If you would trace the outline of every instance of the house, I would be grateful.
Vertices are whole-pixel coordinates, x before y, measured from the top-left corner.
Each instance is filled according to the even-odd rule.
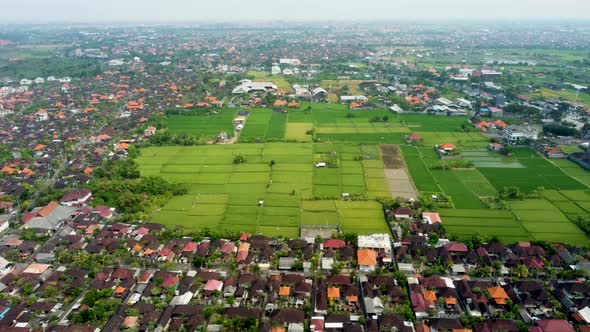
[[[457,147],[453,144],[438,144],[440,145],[436,145],[435,147],[439,152],[445,154],[454,151],[456,148]]]
[[[323,242],[323,248],[326,249],[338,249],[342,248],[346,246],[346,244],[343,240],[335,239],[328,239]]]
[[[63,221],[70,216],[75,209],[71,207],[59,205],[55,202],[50,202],[47,206],[34,208],[30,213],[25,214],[23,221],[24,225],[22,227],[26,229],[37,229],[49,231],[52,230],[57,230]]]
[[[60,204],[64,206],[73,207],[81,206],[87,203],[91,199],[92,195],[91,191],[87,189],[81,189],[79,190],[72,191],[68,193],[61,199]]]
[[[430,224],[441,223],[442,221],[440,217],[439,213],[433,212],[423,212],[422,215],[422,220],[426,223]]]
[[[503,117],[503,110],[500,108],[494,107],[490,107],[488,108],[489,112],[489,115],[493,118]]]
[[[154,135],[155,135],[156,131],[156,127],[152,126],[150,126],[144,130],[144,136],[147,137]]]
[[[413,133],[406,136],[406,140],[408,144],[420,142],[424,139],[423,138],[420,134],[414,133]]]
[[[43,121],[47,121],[49,119],[47,111],[44,109],[39,109],[35,114],[35,120],[39,122]]]
[[[374,271],[377,264],[377,254],[374,250],[368,249],[359,249],[357,252],[357,260],[359,267],[360,272],[370,272]]]
[[[320,87],[316,87],[311,91],[314,99],[323,99],[327,98],[328,94],[328,92],[324,89]]]
[[[355,102],[362,103],[366,103],[368,102],[368,98],[364,96],[360,95],[355,95],[357,96],[341,96],[340,99],[341,103],[348,103]]]
[[[35,263],[31,263],[26,269],[22,271],[22,273],[33,274],[37,274],[39,275],[44,273],[49,269],[50,265],[46,264]]]
[[[9,272],[11,269],[13,265],[12,263],[7,260],[3,257],[0,256],[0,274],[4,274]]]
[[[504,130],[503,137],[506,142],[512,144],[523,144],[530,140],[537,140],[539,132],[539,130],[529,126],[524,126],[510,125]]]
[[[3,232],[8,229],[10,224],[8,220],[4,220],[1,215],[0,218],[0,233]]]
[[[494,286],[496,287],[487,288],[487,290],[490,296],[495,302],[496,304],[501,305],[505,305],[507,304],[506,300],[510,299],[503,287],[498,286]]]
[[[560,148],[553,146],[548,146],[544,148],[543,154],[548,158],[566,158],[567,156]]]
[[[454,144],[438,144],[440,145],[435,145],[434,149],[441,159],[445,160],[446,159],[458,159],[463,158],[462,154],[460,152],[456,147]]]
[[[393,211],[395,220],[406,219],[412,219],[413,217],[413,212],[411,209],[407,208],[399,208]]]
[[[279,270],[288,270],[292,269],[295,264],[295,258],[293,257],[280,257],[279,260]]]
[[[254,92],[264,92],[277,90],[278,88],[274,83],[270,82],[254,82],[251,80],[242,80],[239,85],[234,88],[232,92],[234,94],[242,94]]]
[[[572,326],[567,320],[559,319],[544,319],[537,321],[537,325],[530,328],[529,331],[532,332],[575,332]]]
[[[500,152],[502,150],[503,146],[502,144],[498,143],[489,143],[488,146],[488,150],[496,152]]]

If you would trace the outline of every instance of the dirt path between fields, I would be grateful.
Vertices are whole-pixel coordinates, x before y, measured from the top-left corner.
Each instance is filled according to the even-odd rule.
[[[381,156],[385,166],[385,177],[388,183],[392,197],[402,197],[408,199],[417,199],[417,191],[412,181],[398,145],[380,145]]]

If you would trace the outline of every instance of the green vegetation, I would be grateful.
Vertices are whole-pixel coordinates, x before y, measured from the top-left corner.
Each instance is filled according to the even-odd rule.
[[[509,206],[518,218],[518,220],[531,236],[534,240],[544,241],[566,242],[571,244],[584,245],[588,243],[588,237],[574,224],[555,206],[549,201],[545,199],[528,199],[520,201],[510,201]]]
[[[105,162],[101,167],[95,170],[93,179],[89,185],[94,194],[94,202],[97,206],[102,204],[115,207],[119,213],[123,213],[123,219],[128,220],[141,220],[146,218],[154,208],[167,202],[171,197],[179,195],[185,194],[187,190],[185,186],[181,184],[173,184],[158,176],[147,176],[141,177],[136,163],[132,160],[126,159],[127,160],[109,161]]]
[[[517,186],[522,192],[531,192],[542,186],[547,189],[586,189],[587,186],[566,174],[553,163],[530,149],[524,149],[520,148],[513,151],[514,156],[518,162],[524,166],[523,168],[499,168],[481,167],[477,169],[490,181],[490,183],[498,190],[504,187]]]
[[[176,135],[183,134],[192,135],[198,137],[215,138],[221,131],[225,131],[229,136],[233,136],[234,129],[233,124],[233,120],[236,112],[235,110],[222,108],[218,110],[216,109],[217,113],[196,114],[189,112],[185,112],[188,114],[177,114],[168,116],[166,123],[169,132]]]
[[[154,217],[154,221],[169,225],[179,225],[194,229],[206,227],[222,230],[260,232],[270,235],[298,237],[300,224],[327,224],[339,226],[346,232],[363,233],[387,230],[380,204],[373,201],[356,201],[362,207],[353,210],[332,200],[340,198],[342,193],[348,193],[353,197],[361,199],[371,199],[390,195],[384,179],[383,164],[378,157],[377,147],[363,147],[339,144],[283,143],[266,143],[262,144],[241,144],[182,147],[146,147],[137,159],[142,176],[159,176],[173,183],[185,183],[189,187],[186,194],[172,198]],[[328,208],[318,211],[311,211],[301,204],[311,199],[323,199],[334,208]],[[327,162],[328,168],[314,168],[316,162]]]
[[[169,225],[180,225],[195,229],[206,226],[229,231],[263,232],[270,235],[297,236],[301,224],[335,225],[348,232],[366,232],[362,227],[354,226],[353,217],[334,205],[344,192],[357,199],[374,199],[390,196],[390,188],[384,176],[384,166],[376,145],[384,143],[399,144],[410,175],[422,197],[445,196],[450,202],[443,204],[459,210],[488,211],[473,218],[458,216],[452,217],[447,230],[452,234],[462,238],[475,231],[483,236],[495,235],[504,240],[545,239],[548,233],[536,229],[529,219],[525,225],[517,222],[518,213],[496,218],[491,208],[505,208],[505,201],[524,200],[540,188],[551,190],[587,190],[590,176],[575,164],[567,160],[549,160],[529,149],[519,147],[507,155],[486,150],[489,139],[478,132],[472,132],[467,118],[396,114],[384,109],[354,111],[341,104],[303,104],[298,108],[282,112],[259,108],[251,109],[239,139],[243,144],[186,147],[146,148],[139,160],[142,176],[161,176],[171,183],[188,183],[188,194],[175,197],[154,216],[154,220]],[[171,135],[185,135],[210,139],[223,130],[230,131],[236,110],[222,109],[216,113],[206,112],[171,115],[166,124]],[[572,235],[572,241],[581,241],[583,235],[569,220],[586,212],[589,203],[582,201],[574,203],[567,201],[553,206],[570,227],[562,230]],[[454,144],[463,158],[456,160],[441,160],[432,147],[445,143]],[[382,219],[376,207],[370,207],[365,215],[376,222],[369,227],[375,231]],[[405,145],[405,135],[416,132],[423,137],[414,147]],[[309,201],[317,199],[331,207],[317,210],[307,208]],[[327,168],[312,167],[317,162],[326,162]],[[283,140],[301,143],[268,143]],[[262,200],[265,206],[257,206]]]

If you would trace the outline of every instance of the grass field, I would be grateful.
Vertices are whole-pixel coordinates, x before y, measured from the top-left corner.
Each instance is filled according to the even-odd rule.
[[[567,159],[554,159],[550,161],[558,167],[565,173],[575,179],[589,187],[590,187],[590,172],[584,169],[580,166],[572,161]]]
[[[519,222],[535,240],[539,240],[572,243],[570,244],[585,245],[590,240],[575,224],[571,223],[567,216],[557,207],[559,206],[566,211],[571,211],[576,205],[564,204],[569,202],[560,202],[555,205],[546,199],[531,199],[527,200],[509,202],[510,207],[517,217]],[[586,195],[582,190],[576,194]],[[552,191],[550,195],[556,195]]]
[[[239,142],[257,142],[282,140],[285,135],[288,113],[274,112],[270,109],[254,109],[248,117],[245,125],[239,138]]]
[[[319,224],[335,224],[345,232],[365,233],[387,232],[381,205],[374,201],[343,202],[338,200],[343,192],[371,199],[389,195],[384,178],[383,163],[378,157],[376,147],[364,147],[340,144],[284,143],[215,145],[184,147],[151,147],[143,149],[138,161],[142,175],[159,175],[173,182],[189,184],[189,191],[187,195],[174,198],[155,215],[153,220],[168,225],[181,225],[188,228],[209,228],[233,231],[244,231],[297,238],[300,224],[311,224],[314,220]],[[321,199],[330,207],[317,210],[306,208],[307,199]],[[233,160],[238,155],[245,157],[246,163],[234,165]],[[322,161],[329,163],[327,168],[315,168],[314,163]],[[259,201],[264,201],[263,207],[258,205]],[[274,113],[261,115],[272,117]]]
[[[172,115],[168,117],[166,125],[172,134],[184,134],[193,135],[197,137],[215,138],[221,131],[225,131],[230,135],[234,133],[233,120],[237,110],[223,108],[217,114],[209,115]]]
[[[532,191],[539,187],[543,187],[546,189],[560,189],[569,190],[587,189],[587,186],[581,182],[569,176],[553,163],[530,149],[514,149],[514,156],[525,168],[500,168],[478,167],[478,169],[490,182],[497,190],[509,186],[517,186],[523,191],[528,192]]]
[[[485,207],[479,198],[483,197],[493,196],[497,194],[496,190],[478,170],[445,170],[431,169],[431,166],[436,164],[439,160],[432,148],[422,147],[402,146],[402,151],[411,176],[419,191],[425,193],[444,193],[446,197],[450,197],[455,207],[462,209],[479,209]]]
[[[578,244],[589,239],[570,221],[590,213],[590,174],[571,161],[563,159],[549,160],[529,149],[515,149],[511,158],[486,150],[488,138],[479,133],[462,131],[460,127],[469,120],[464,117],[441,117],[426,115],[397,115],[385,109],[354,111],[341,104],[310,104],[302,103],[301,107],[284,113],[265,109],[252,109],[237,144],[212,146],[145,148],[139,160],[142,175],[160,175],[171,181],[189,183],[189,195],[172,199],[153,219],[168,225],[181,225],[192,228],[207,227],[225,230],[260,232],[270,235],[297,236],[301,224],[337,225],[345,232],[388,232],[380,207],[374,199],[391,196],[377,144],[399,144],[410,175],[418,191],[423,194],[442,194],[451,199],[454,208],[442,211],[444,226],[449,233],[463,239],[479,234],[485,236],[497,236],[504,241],[537,240],[560,241]],[[213,137],[223,130],[233,132],[232,121],[237,110],[221,109],[218,114],[206,116],[171,116],[168,120],[169,131],[176,133]],[[489,210],[483,201],[507,186],[516,186],[527,193],[544,186],[543,199],[510,202],[510,210]],[[433,149],[433,145],[450,142],[461,148],[464,159],[473,162],[474,169],[439,169],[440,159]],[[412,132],[421,134],[423,141],[418,147],[405,145],[405,136]],[[342,192],[357,195],[367,201],[344,202],[340,200]],[[246,164],[233,165],[233,159],[238,154],[246,158]],[[314,168],[316,162],[328,162],[327,168]],[[385,122],[369,121],[374,117],[387,118]],[[264,200],[264,207],[258,207],[258,200]]]
[[[467,240],[476,234],[486,237],[496,236],[501,240],[507,242],[513,242],[525,240],[529,240],[530,238],[526,230],[517,222],[514,214],[509,211],[505,210],[471,209],[442,209],[440,212],[444,226],[447,231],[461,239]]]

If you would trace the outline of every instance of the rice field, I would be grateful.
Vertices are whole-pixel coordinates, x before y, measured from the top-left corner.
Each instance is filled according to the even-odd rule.
[[[152,219],[166,225],[178,225],[188,228],[209,228],[228,231],[261,233],[289,237],[299,237],[299,225],[304,224],[329,224],[338,226],[343,232],[367,233],[388,231],[380,204],[370,200],[366,201],[344,202],[339,199],[344,192],[363,198],[372,199],[388,194],[384,178],[383,163],[364,147],[340,144],[287,143],[251,143],[243,144],[195,146],[189,147],[151,147],[142,149],[142,154],[137,160],[142,175],[159,175],[172,182],[189,184],[189,194],[171,199]],[[311,198],[314,203],[325,202],[322,209],[306,209],[306,204]],[[242,155],[247,161],[242,164],[233,164],[236,155]],[[314,168],[315,162],[328,162],[328,168]]]
[[[226,131],[229,135],[233,134],[234,129],[233,124],[233,120],[237,110],[222,108],[217,114],[207,115],[172,115],[168,117],[166,124],[170,133],[175,134],[181,134],[192,135],[198,137],[214,138],[222,131]]]
[[[509,202],[509,207],[517,217],[517,221],[521,224],[534,239],[539,240],[571,243],[572,244],[583,245],[587,244],[590,239],[574,224],[570,222],[569,218],[565,215],[566,211],[573,211],[577,205],[573,204],[563,204],[571,202],[559,202],[553,203],[546,199],[530,199],[526,200]],[[554,192],[548,195],[557,197]]]
[[[171,181],[190,184],[189,195],[172,199],[153,219],[165,224],[256,232],[272,235],[298,236],[300,224],[336,225],[346,232],[387,231],[380,207],[374,200],[391,195],[378,145],[393,144],[400,146],[404,162],[416,188],[422,194],[444,194],[452,203],[453,209],[445,209],[442,213],[446,231],[460,238],[467,238],[474,234],[496,236],[507,242],[526,240],[549,240],[577,243],[589,240],[571,221],[578,216],[590,214],[590,174],[571,161],[563,159],[549,160],[529,149],[515,149],[511,157],[487,150],[488,138],[477,132],[465,132],[460,129],[469,120],[465,117],[395,114],[386,109],[352,110],[341,104],[302,103],[299,109],[290,109],[286,112],[257,108],[251,109],[237,144],[212,146],[144,148],[139,159],[142,175],[160,175]],[[167,127],[173,133],[209,137],[215,137],[220,131],[233,132],[233,120],[237,110],[222,109],[216,114],[204,116],[182,115],[169,116]],[[543,199],[510,202],[509,210],[487,210],[485,199],[497,196],[499,189],[515,185],[526,194],[543,187]],[[470,169],[440,169],[440,160],[432,146],[448,142],[459,147],[464,159],[474,164]],[[348,207],[341,204],[343,192],[360,197],[366,205]],[[416,146],[405,145],[405,136],[410,133],[418,133],[424,140]],[[246,164],[232,164],[236,155],[245,156]],[[327,168],[314,168],[316,162],[327,162]],[[258,201],[264,201],[264,207],[258,206]]]

